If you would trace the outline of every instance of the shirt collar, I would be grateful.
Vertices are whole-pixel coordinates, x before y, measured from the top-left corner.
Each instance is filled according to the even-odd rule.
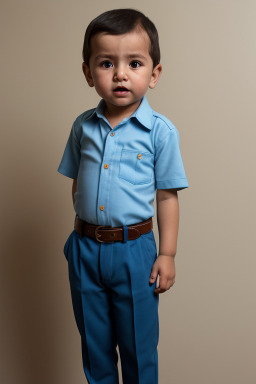
[[[144,126],[150,130],[152,129],[152,122],[153,112],[145,96],[146,95],[144,95],[138,108],[137,109],[127,120],[134,117]],[[90,118],[96,114],[98,118],[103,118],[105,121],[106,117],[104,115],[105,104],[105,100],[101,99],[94,111],[90,117]]]

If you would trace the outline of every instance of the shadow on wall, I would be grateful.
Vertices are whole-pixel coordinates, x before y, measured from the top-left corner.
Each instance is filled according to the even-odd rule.
[[[4,225],[1,232],[3,237],[1,241],[1,331],[1,382],[5,384],[44,384],[69,383],[81,373],[81,381],[83,377],[80,348],[80,339],[73,316],[72,305],[69,288],[67,264],[63,251],[65,239],[60,225],[62,213],[58,212],[58,189],[54,187],[54,183],[44,183],[45,187],[40,189],[37,183],[38,171],[34,170],[35,174],[30,175],[33,181],[33,188],[29,183],[31,196],[37,196],[28,207],[18,192],[22,190],[23,184],[18,185],[17,179],[11,178],[8,184],[8,191],[16,191],[13,196],[11,209],[5,208],[3,216]],[[6,190],[4,201],[10,201],[10,195]],[[51,204],[47,204],[44,196],[50,196]],[[63,227],[67,227],[67,223],[63,220]],[[26,169],[23,163],[21,168]],[[37,205],[40,200],[40,209]]]

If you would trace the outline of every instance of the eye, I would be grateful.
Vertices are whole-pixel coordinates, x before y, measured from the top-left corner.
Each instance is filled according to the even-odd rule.
[[[111,68],[109,67],[113,64],[108,60],[106,60],[102,62],[101,61],[100,66],[103,66],[105,68]]]
[[[130,65],[133,67],[131,68],[137,68],[142,65],[139,61],[135,60],[133,60]]]

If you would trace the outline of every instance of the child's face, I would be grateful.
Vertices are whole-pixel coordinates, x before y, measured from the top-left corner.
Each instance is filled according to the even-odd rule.
[[[89,63],[89,67],[83,62],[83,70],[87,81],[90,87],[95,86],[97,93],[105,100],[108,110],[116,111],[119,106],[124,111],[130,109],[132,104],[135,110],[139,105],[141,100],[148,88],[154,88],[158,80],[162,70],[161,64],[158,64],[153,70],[153,62],[149,53],[150,39],[145,31],[138,32],[133,31],[122,35],[111,35],[104,33],[100,33],[92,37],[91,42],[92,51]],[[128,91],[114,91],[119,86],[125,87]]]

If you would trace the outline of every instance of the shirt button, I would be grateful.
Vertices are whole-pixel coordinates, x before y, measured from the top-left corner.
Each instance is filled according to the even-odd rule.
[[[104,205],[101,205],[100,208],[101,211],[105,210],[104,209]]]
[[[142,154],[138,154],[137,158],[138,156],[138,159],[141,159],[142,158]]]
[[[105,164],[104,167],[106,169],[108,169],[108,164]]]
[[[114,136],[115,134],[115,132],[113,132],[109,135]]]

